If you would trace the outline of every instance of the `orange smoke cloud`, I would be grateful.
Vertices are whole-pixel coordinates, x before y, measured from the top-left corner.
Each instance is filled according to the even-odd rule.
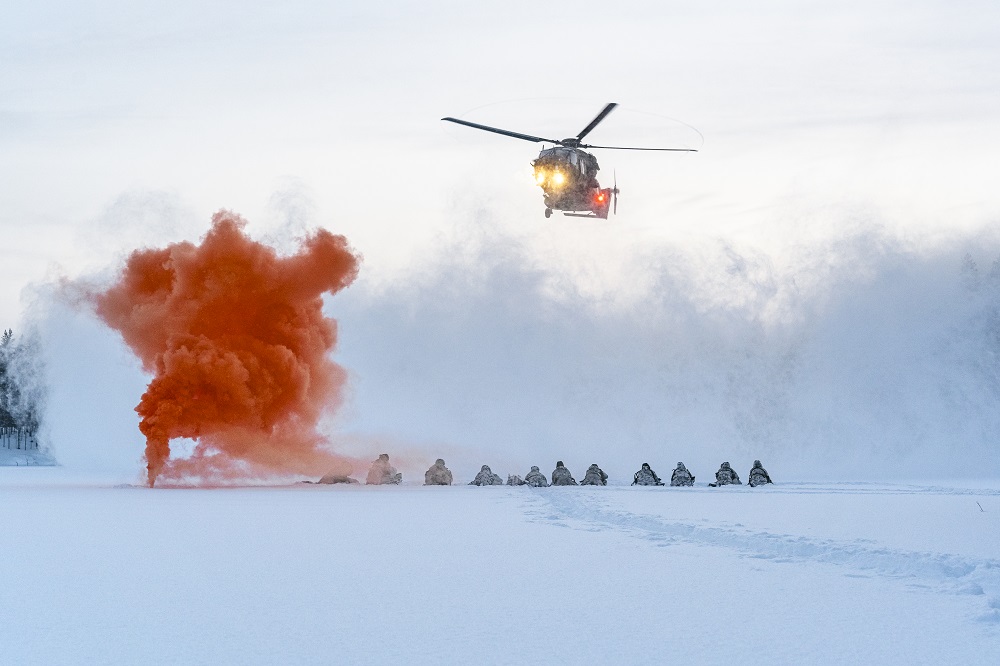
[[[140,429],[145,436],[148,483],[152,486],[158,478],[260,476],[299,473],[315,474],[345,468],[345,460],[327,450],[328,441],[315,430],[321,415],[339,406],[347,373],[327,357],[336,343],[336,322],[322,315],[322,294],[341,291],[357,277],[359,262],[344,238],[321,229],[304,240],[297,254],[285,257],[244,235],[245,221],[233,212],[219,211],[200,245],[184,242],[161,249],[133,251],[117,284],[96,296],[96,312],[110,326],[117,330],[153,377],[136,410],[141,417]],[[191,458],[170,460],[170,441],[187,437],[198,442]]]

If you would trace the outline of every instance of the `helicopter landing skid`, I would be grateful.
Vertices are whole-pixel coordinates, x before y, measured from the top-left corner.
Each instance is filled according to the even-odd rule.
[[[563,214],[564,216],[584,218],[597,219],[607,219],[607,216],[603,217],[593,214],[585,214],[565,212]]]

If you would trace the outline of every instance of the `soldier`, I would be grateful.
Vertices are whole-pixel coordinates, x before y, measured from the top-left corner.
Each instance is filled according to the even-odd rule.
[[[677,468],[673,471],[670,484],[672,486],[693,486],[695,478],[686,467],[683,462],[677,462]]]
[[[520,486],[526,484],[525,480],[518,475],[510,474],[508,477],[506,485],[511,486]]]
[[[398,472],[389,462],[389,458],[388,454],[383,453],[373,463],[368,473],[366,483],[370,485],[400,484],[402,479],[402,474]]]
[[[580,485],[595,485],[606,486],[608,477],[597,464],[592,464],[587,470],[584,478],[580,483]]]
[[[562,461],[557,461],[556,467],[552,474],[552,486],[561,486],[578,485],[577,481],[573,478],[571,473],[564,465]]]
[[[729,462],[723,462],[716,474],[717,481],[715,486],[720,486],[733,484],[734,485],[742,485],[742,484],[736,472],[731,467]]]
[[[435,463],[425,473],[425,481],[424,485],[451,485],[453,481],[453,477],[451,471],[447,468],[443,459],[437,459]]]
[[[355,479],[347,475],[331,473],[323,476],[317,483],[322,484],[358,484],[359,482]]]
[[[488,465],[483,465],[480,472],[478,473],[473,481],[468,484],[471,485],[482,486],[499,485],[503,485],[503,481],[501,477],[493,473]]]
[[[664,485],[658,475],[653,471],[648,463],[643,463],[639,471],[635,473],[632,485],[637,485],[650,486],[655,485],[660,486]]]
[[[532,466],[530,471],[525,477],[525,483],[532,487],[546,487],[549,485],[545,475],[541,473],[538,466]]]
[[[772,482],[766,470],[762,466],[760,460],[755,460],[753,466],[748,475],[748,485],[754,487],[758,485],[769,484]]]

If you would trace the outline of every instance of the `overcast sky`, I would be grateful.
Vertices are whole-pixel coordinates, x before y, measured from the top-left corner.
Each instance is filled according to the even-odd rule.
[[[61,266],[70,272],[105,265],[135,242],[200,236],[212,211],[226,206],[240,212],[262,231],[283,221],[291,200],[308,209],[310,221],[346,234],[365,255],[372,275],[411,263],[413,251],[487,201],[500,224],[537,243],[548,233],[526,165],[538,151],[534,144],[442,126],[442,115],[464,115],[529,133],[547,129],[531,115],[544,109],[567,110],[563,133],[574,135],[606,101],[688,122],[706,135],[699,155],[600,154],[605,180],[616,170],[623,195],[618,227],[627,238],[727,232],[762,243],[777,236],[825,234],[827,221],[807,218],[834,205],[877,209],[893,226],[971,228],[992,222],[1000,209],[995,167],[1000,132],[1000,6],[987,0],[959,3],[913,0],[894,2],[505,2],[343,3],[315,2],[42,2],[6,3],[0,28],[0,226],[2,237],[0,320],[18,322],[20,288]],[[595,140],[644,139],[635,116],[621,111],[592,136]],[[558,219],[559,235],[573,232]]]
[[[406,285],[439,284],[444,271],[455,271],[470,244],[469,263],[487,263],[490,244],[515,245],[519,262],[547,275],[547,289],[604,299],[631,293],[634,303],[655,281],[644,269],[682,253],[708,308],[733,298],[734,286],[695,259],[698,248],[726,245],[761,257],[766,270],[807,284],[815,257],[844,241],[873,234],[921,254],[952,246],[995,247],[1000,208],[997,166],[1000,138],[1000,5],[990,0],[949,3],[939,0],[810,2],[792,1],[554,3],[433,0],[421,3],[239,2],[3,2],[0,45],[0,327],[20,326],[30,285],[113,269],[130,248],[201,237],[214,210],[228,207],[249,218],[251,234],[279,244],[317,224],[346,235],[366,260],[349,308],[356,314],[367,296]],[[441,123],[440,117],[454,114],[523,132],[576,134],[608,100],[622,104],[590,138],[597,142],[702,143],[673,118],[696,127],[705,138],[699,154],[600,153],[602,183],[616,175],[622,194],[618,217],[604,223],[542,217],[543,204],[527,168],[539,146]]]

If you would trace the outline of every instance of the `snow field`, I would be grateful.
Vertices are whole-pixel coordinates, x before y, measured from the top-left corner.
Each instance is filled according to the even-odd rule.
[[[381,487],[300,486],[287,488],[155,489],[43,484],[36,468],[32,486],[17,482],[16,470],[3,470],[0,481],[5,516],[0,542],[8,576],[0,591],[0,654],[6,664],[498,663],[662,662],[714,663],[996,663],[1000,641],[1000,489],[864,484],[785,484],[765,489]]]

